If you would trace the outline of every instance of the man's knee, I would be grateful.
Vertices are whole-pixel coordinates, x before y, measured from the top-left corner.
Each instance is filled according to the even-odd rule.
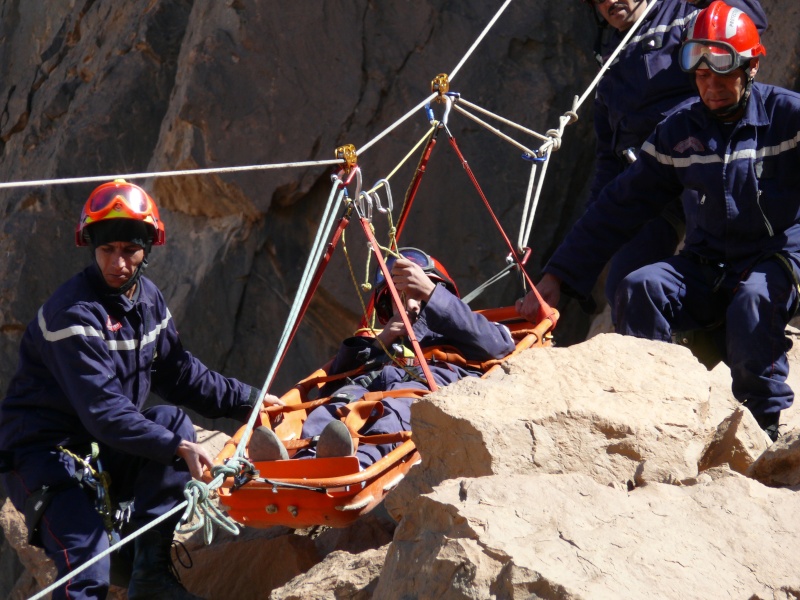
[[[631,304],[635,304],[646,295],[646,287],[647,283],[646,279],[642,274],[643,269],[639,269],[627,275],[618,285],[614,301],[612,308],[614,313],[614,321],[617,326],[622,325],[628,312],[628,308]]]

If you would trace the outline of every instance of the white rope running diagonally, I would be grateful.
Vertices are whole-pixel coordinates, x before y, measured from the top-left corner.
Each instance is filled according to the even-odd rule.
[[[644,20],[652,8],[659,4],[656,2],[648,2],[643,12],[635,23],[628,31],[614,51],[605,62],[594,79],[584,93],[576,102],[572,110],[577,111],[586,100],[597,85],[605,73],[613,64],[616,58],[624,49],[631,38],[637,31]]]
[[[29,600],[38,600],[57,588],[65,584],[75,577],[76,575],[114,551],[133,540],[140,535],[164,521],[181,510],[187,505],[187,501],[184,502],[175,507],[168,512],[160,516],[141,528],[129,535],[119,541],[77,568],[28,599]]]

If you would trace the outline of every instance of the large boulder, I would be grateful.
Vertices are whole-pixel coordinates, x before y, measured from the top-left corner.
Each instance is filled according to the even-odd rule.
[[[547,598],[633,598],[654,597],[668,599],[733,597],[766,599],[795,597],[800,591],[800,573],[793,561],[799,546],[800,522],[793,516],[800,507],[798,492],[771,489],[726,470],[718,470],[688,488],[654,482],[631,492],[604,485],[582,474],[495,475],[473,479],[466,490],[459,479],[447,481],[412,504],[398,528],[373,597],[382,599],[421,598],[475,599],[492,597],[508,599]]]

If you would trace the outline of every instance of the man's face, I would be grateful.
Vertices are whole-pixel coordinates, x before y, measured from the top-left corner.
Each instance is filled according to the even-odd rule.
[[[126,242],[112,242],[98,246],[94,251],[97,263],[107,284],[114,289],[118,289],[123,285],[134,275],[136,268],[140,266],[144,259],[144,249],[137,244]]]
[[[610,26],[620,31],[624,31],[630,28],[639,18],[646,8],[647,4],[645,0],[592,0],[601,16],[607,21]]]
[[[727,74],[717,74],[707,68],[698,68],[695,72],[695,81],[702,101],[711,110],[723,109],[738,104],[745,92],[748,74],[741,68]],[[750,73],[754,76],[758,66],[758,60],[754,59],[750,67]]]

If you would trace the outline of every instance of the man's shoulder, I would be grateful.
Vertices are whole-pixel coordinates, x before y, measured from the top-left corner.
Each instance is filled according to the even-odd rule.
[[[52,295],[45,301],[43,308],[46,313],[54,314],[74,308],[79,311],[89,311],[87,307],[99,303],[99,297],[92,283],[88,267],[60,285]]]
[[[800,93],[794,91],[789,89],[769,84],[755,82],[753,85],[753,89],[762,99],[765,105],[773,103],[782,103],[791,105],[800,108]]]
[[[692,129],[705,126],[707,120],[707,116],[700,98],[695,98],[670,114],[658,125],[657,129],[663,133],[670,134],[677,131],[682,132],[688,129]]]
[[[157,306],[166,306],[166,302],[160,289],[153,281],[143,275],[138,282],[141,288],[140,294],[140,299]]]

